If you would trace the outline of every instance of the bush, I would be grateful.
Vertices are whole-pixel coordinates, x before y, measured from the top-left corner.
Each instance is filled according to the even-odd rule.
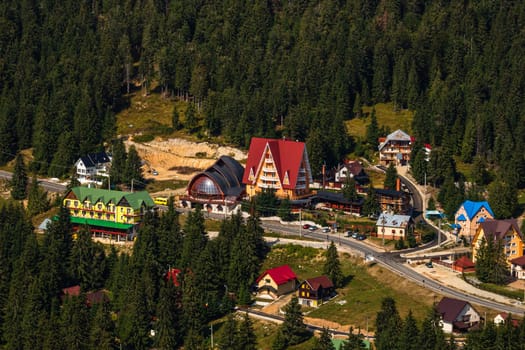
[[[153,140],[154,140],[154,136],[150,134],[144,134],[140,135],[137,135],[133,137],[133,141],[141,143],[149,142]]]

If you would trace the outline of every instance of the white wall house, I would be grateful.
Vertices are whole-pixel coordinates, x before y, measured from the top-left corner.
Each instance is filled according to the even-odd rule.
[[[109,177],[109,169],[111,165],[111,157],[105,152],[100,152],[87,155],[79,158],[75,164],[77,180],[82,184],[94,184],[101,185],[104,177]]]
[[[441,316],[441,322],[442,328],[445,333],[460,332],[465,332],[480,323],[480,315],[468,302],[461,300],[445,297],[437,304],[437,309]]]

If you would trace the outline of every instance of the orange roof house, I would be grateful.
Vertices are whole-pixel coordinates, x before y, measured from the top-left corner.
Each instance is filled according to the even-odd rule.
[[[313,180],[309,161],[306,146],[304,142],[276,139],[259,138],[253,137],[251,141],[246,164],[242,181],[246,186],[246,192],[249,197],[254,196],[267,189],[274,190],[277,197],[282,198],[288,198],[292,200],[302,198],[310,195],[310,191],[309,187]]]
[[[270,295],[274,298],[295,291],[297,284],[297,277],[291,268],[287,265],[283,265],[278,267],[267,270],[260,275],[256,280],[256,283],[258,294],[265,294]]]

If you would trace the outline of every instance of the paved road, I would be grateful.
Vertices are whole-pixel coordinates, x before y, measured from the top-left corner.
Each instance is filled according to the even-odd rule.
[[[66,186],[61,184],[42,179],[38,179],[40,183],[40,184],[46,191],[51,192],[63,192],[66,190]],[[10,180],[12,177],[12,173],[5,171],[0,170],[0,179],[6,179]]]
[[[366,244],[351,238],[340,237],[333,234],[329,234],[328,239],[340,244],[361,252],[365,256],[373,256],[376,262],[396,273],[401,277],[408,279],[434,292],[447,295],[495,310],[524,316],[524,311],[523,307],[509,305],[500,303],[465,293],[441,284],[434,280],[429,279],[403,264],[404,259],[399,259],[398,253],[396,255],[389,253],[379,252]],[[274,222],[263,222],[263,227],[277,232],[298,234],[298,227],[288,227],[281,225],[280,229],[278,228],[279,224]],[[325,241],[328,235],[317,231],[309,231],[303,230],[303,236]],[[434,297],[430,294],[429,297]]]

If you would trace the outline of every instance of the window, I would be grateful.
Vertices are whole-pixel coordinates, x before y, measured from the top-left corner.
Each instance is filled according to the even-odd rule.
[[[265,283],[268,284],[272,283],[271,282],[271,280],[267,278],[266,280],[265,278]]]
[[[66,200],[66,207],[70,207],[71,205],[71,201],[70,200]]]
[[[102,208],[102,204],[101,203],[97,204],[98,211],[99,210],[103,209]]]
[[[396,232],[396,230],[394,229],[392,229],[392,234],[395,234]]]

